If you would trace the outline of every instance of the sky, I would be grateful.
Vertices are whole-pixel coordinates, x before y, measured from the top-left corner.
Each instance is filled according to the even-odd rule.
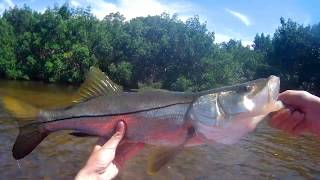
[[[16,6],[20,7],[26,5],[39,12],[44,12],[46,8],[56,5],[61,5],[68,2],[71,7],[91,7],[91,12],[100,19],[112,12],[119,12],[125,16],[127,21],[138,16],[158,15],[164,12],[171,14],[176,13],[179,15],[180,19],[184,21],[190,17],[198,15],[202,23],[206,23],[209,30],[215,33],[215,42],[220,42],[227,41],[232,38],[233,39],[241,40],[244,45],[252,44],[254,37],[257,33],[263,33],[272,35],[280,24],[280,17],[290,18],[299,23],[306,25],[320,23],[320,0],[55,0],[51,1],[47,0],[0,0],[0,13],[9,8]]]

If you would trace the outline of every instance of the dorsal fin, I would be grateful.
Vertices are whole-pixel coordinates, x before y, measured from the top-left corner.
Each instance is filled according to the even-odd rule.
[[[108,95],[117,93],[122,91],[122,87],[118,85],[111,81],[109,77],[106,75],[99,69],[95,67],[91,67],[87,75],[86,79],[77,92],[77,93],[74,94],[72,103],[77,103],[82,102],[91,98],[103,95]]]

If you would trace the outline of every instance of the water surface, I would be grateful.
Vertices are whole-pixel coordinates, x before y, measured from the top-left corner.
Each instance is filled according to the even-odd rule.
[[[256,131],[244,138],[238,143],[232,146],[212,145],[206,145],[197,147],[187,148],[168,164],[155,176],[149,176],[146,172],[146,164],[147,156],[153,147],[147,147],[136,157],[129,161],[121,171],[117,179],[191,179],[198,180],[217,179],[320,179],[320,140],[314,136],[292,137],[271,128],[264,122],[259,125]],[[43,141],[30,155],[19,161],[20,169],[17,161],[12,158],[11,149],[16,137],[18,130],[16,122],[7,113],[0,109],[0,169],[1,179],[72,179],[80,168],[84,165],[96,140],[95,138],[78,138],[68,135],[68,131],[62,131],[52,134]],[[34,105],[45,108],[52,108],[65,105],[76,88],[72,86],[65,86],[31,82],[7,81],[0,81],[0,96],[7,95],[15,97],[34,104]]]

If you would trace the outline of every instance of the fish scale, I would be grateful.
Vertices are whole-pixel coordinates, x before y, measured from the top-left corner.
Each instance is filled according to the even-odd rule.
[[[125,143],[143,143],[157,146],[161,149],[151,153],[148,167],[151,174],[157,171],[168,161],[186,146],[220,143],[229,144],[235,143],[254,129],[263,118],[271,112],[280,110],[283,106],[277,99],[280,86],[280,79],[275,76],[226,87],[194,93],[175,92],[162,90],[146,90],[134,92],[122,92],[121,87],[112,82],[105,74],[98,69],[93,67],[89,72],[87,78],[77,93],[70,97],[70,106],[51,110],[42,109],[8,96],[3,97],[1,103],[8,112],[18,120],[19,128],[19,134],[13,147],[13,155],[14,159],[20,159],[31,153],[44,138],[55,131],[66,130],[73,130],[75,136],[97,136],[110,137],[114,132],[117,124],[121,119],[126,125]]]

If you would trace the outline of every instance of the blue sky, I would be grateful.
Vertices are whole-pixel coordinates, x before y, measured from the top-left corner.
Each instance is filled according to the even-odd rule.
[[[125,15],[128,20],[138,16],[156,15],[165,12],[172,14],[177,12],[182,20],[186,20],[187,18],[198,14],[202,22],[206,22],[209,30],[215,32],[216,36],[216,42],[227,41],[231,38],[242,40],[244,44],[250,44],[254,38],[255,34],[263,32],[269,34],[273,33],[280,23],[280,17],[290,18],[298,22],[306,25],[320,22],[320,11],[316,8],[320,9],[320,0],[197,0],[109,0],[56,0],[52,1],[40,0],[0,0],[0,14],[4,9],[12,7],[16,5],[20,7],[26,4],[35,10],[43,12],[48,7],[53,7],[54,4],[61,5],[66,2],[75,7],[82,7],[91,6],[92,12],[100,19],[111,12],[119,12]]]

